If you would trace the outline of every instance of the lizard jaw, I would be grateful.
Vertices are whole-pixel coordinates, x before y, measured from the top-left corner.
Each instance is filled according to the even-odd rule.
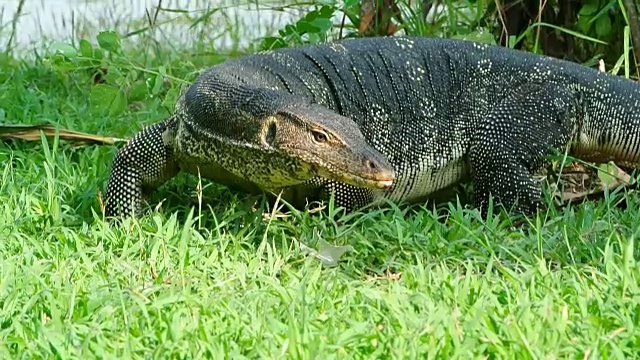
[[[392,186],[394,182],[393,180],[381,180],[376,183],[382,188],[388,188]]]
[[[336,175],[335,173],[322,171],[318,171],[318,175],[336,181],[341,182],[355,186],[376,189],[387,189],[393,186],[395,181],[395,174],[392,172],[386,172],[374,177],[367,178],[357,175],[350,174],[344,175]]]

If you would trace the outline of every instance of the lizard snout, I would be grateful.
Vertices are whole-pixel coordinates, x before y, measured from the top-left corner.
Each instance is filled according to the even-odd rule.
[[[383,188],[387,188],[392,186],[395,180],[395,173],[392,166],[384,157],[378,156],[370,156],[365,158],[363,162],[364,169],[365,169],[369,179],[376,187]]]

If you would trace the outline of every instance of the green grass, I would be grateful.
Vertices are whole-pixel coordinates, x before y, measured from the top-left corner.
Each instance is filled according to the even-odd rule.
[[[198,179],[181,175],[157,193],[154,205],[166,198],[159,211],[119,227],[102,222],[97,191],[103,190],[116,146],[79,146],[52,138],[36,142],[0,142],[0,356],[4,358],[225,358],[366,359],[400,358],[608,359],[637,358],[640,347],[640,274],[637,245],[640,198],[630,194],[625,211],[611,206],[625,194],[614,194],[603,201],[548,212],[525,227],[515,227],[504,214],[483,222],[475,210],[454,204],[436,211],[418,206],[406,208],[393,207],[345,215],[290,211],[286,217],[273,217],[263,198],[230,192],[218,185],[203,181],[202,201],[198,201]],[[160,97],[149,98],[115,117],[89,105],[90,82],[88,76],[59,74],[42,61],[7,59],[0,64],[0,123],[31,123],[50,121],[69,129],[125,137],[168,115]],[[299,242],[315,247],[320,238],[332,244],[353,246],[333,269],[300,251]],[[161,62],[179,73],[178,63],[163,59],[149,62],[155,67]]]

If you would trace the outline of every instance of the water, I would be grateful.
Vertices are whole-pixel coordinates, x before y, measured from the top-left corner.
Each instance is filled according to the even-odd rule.
[[[205,0],[165,0],[160,2],[163,9],[176,9],[189,11],[186,13],[171,12],[166,10],[159,11],[156,21],[157,27],[151,34],[158,41],[170,42],[174,45],[188,46],[196,41],[206,41],[217,47],[222,47],[240,42],[241,46],[246,45],[258,38],[272,34],[285,25],[299,19],[306,9],[302,7],[290,7],[291,1],[281,0],[258,1],[254,0],[209,1]],[[71,39],[88,38],[93,42],[98,31],[110,29],[124,35],[148,25],[147,12],[153,17],[160,0],[26,0],[22,10],[22,14],[16,24],[16,31],[12,44],[20,49],[39,47],[51,41],[67,41]],[[19,0],[0,0],[1,17],[0,28],[0,47],[5,47],[12,31],[12,21],[18,9]],[[216,10],[206,23],[202,23],[190,28],[195,19],[212,10]]]

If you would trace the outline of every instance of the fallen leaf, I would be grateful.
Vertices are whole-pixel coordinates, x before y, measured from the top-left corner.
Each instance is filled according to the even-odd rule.
[[[618,167],[614,163],[610,162],[611,163],[601,164],[598,168],[598,177],[603,184],[601,188],[602,189],[609,187],[609,188],[617,186],[621,183],[628,185],[630,184],[632,180],[630,176],[623,170]]]
[[[314,257],[320,260],[324,265],[332,267],[337,266],[340,259],[344,253],[354,249],[350,246],[337,246],[330,244],[321,238],[318,240],[319,246],[319,250],[317,251],[314,249],[299,241],[300,248],[302,252],[306,254]]]
[[[601,164],[597,167],[591,167],[578,163],[574,163],[563,169],[560,175],[560,180],[561,186],[555,189],[553,193],[555,198],[559,200],[559,203],[564,205],[571,204],[575,204],[587,200],[597,200],[603,198],[607,189],[610,192],[622,186],[635,186],[634,180],[631,176],[611,162],[605,164]]]
[[[56,126],[48,123],[32,125],[0,125],[0,140],[13,140],[11,139],[30,141],[41,141],[40,133],[43,132],[48,137],[54,137],[56,133]],[[97,143],[111,145],[120,142],[126,142],[126,139],[114,138],[80,132],[59,128],[58,131],[59,138],[62,139],[82,143]]]

